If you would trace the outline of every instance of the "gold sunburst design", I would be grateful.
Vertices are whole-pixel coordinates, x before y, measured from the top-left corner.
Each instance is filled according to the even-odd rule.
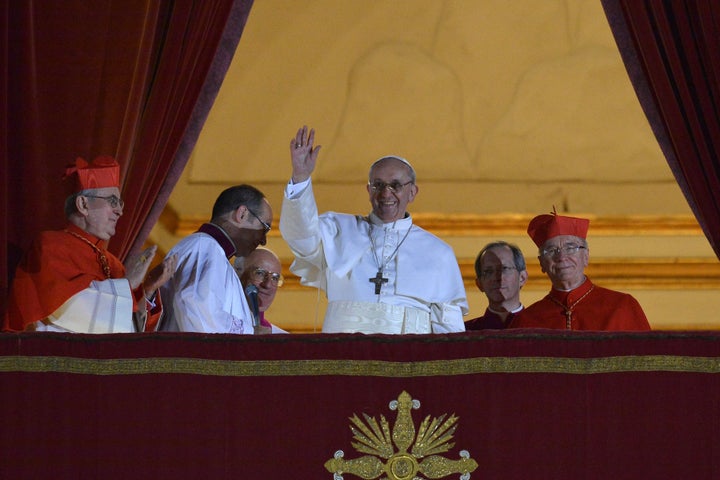
[[[397,411],[397,418],[392,430],[386,418],[381,414],[379,423],[374,417],[364,414],[364,423],[355,413],[350,419],[352,423],[350,427],[355,441],[351,443],[357,452],[368,454],[358,458],[345,460],[343,450],[338,450],[333,457],[325,463],[325,468],[334,475],[334,480],[342,480],[345,473],[354,475],[364,479],[375,479],[385,474],[381,480],[408,480],[439,479],[458,472],[461,480],[467,480],[478,465],[465,449],[459,452],[460,460],[452,460],[437,454],[446,452],[455,446],[452,440],[459,419],[453,414],[446,420],[446,413],[433,419],[428,415],[422,422],[417,432],[411,414],[411,409],[420,409],[420,403],[404,390],[396,400],[390,401],[389,408]]]

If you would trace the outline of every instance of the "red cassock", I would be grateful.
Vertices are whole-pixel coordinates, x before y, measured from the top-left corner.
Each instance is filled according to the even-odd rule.
[[[508,328],[540,328],[607,331],[647,331],[651,328],[641,307],[635,298],[628,294],[600,287],[586,279],[582,285],[569,292],[552,289],[548,295],[517,314]]]
[[[106,242],[71,224],[62,231],[46,231],[41,233],[33,243],[17,268],[8,300],[8,309],[3,325],[4,331],[24,331],[27,326],[44,319],[55,311],[74,295],[88,287],[92,281],[102,281],[108,278],[102,267],[97,251],[76,235],[78,235],[97,247],[105,256],[111,279],[123,278],[125,274],[124,266],[118,258],[106,250]],[[152,331],[157,323],[161,310],[160,301],[157,306],[148,312],[145,331]],[[145,302],[143,289],[142,285],[133,291],[134,311]]]

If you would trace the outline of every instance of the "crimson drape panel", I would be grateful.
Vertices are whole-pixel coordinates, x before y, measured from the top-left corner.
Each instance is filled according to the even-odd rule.
[[[133,250],[138,251],[159,216],[173,187],[181,174],[229,66],[249,12],[252,0],[234,1],[230,0],[173,2],[165,17],[160,18],[159,58],[151,63],[153,70],[144,91],[145,98],[138,121],[132,119],[123,128],[135,132],[132,138],[124,138],[119,150],[126,149],[131,159],[126,170],[123,193],[127,203],[126,213],[113,240],[113,246],[122,259]]]
[[[7,260],[10,256],[7,240],[7,235],[9,223],[9,216],[8,211],[10,204],[10,192],[6,187],[9,183],[9,150],[8,117],[8,101],[9,29],[9,7],[7,2],[3,0],[0,4],[0,187],[0,236],[0,315],[4,315],[7,295],[8,273],[9,269]]]
[[[4,222],[1,241],[8,247],[8,256],[0,258],[2,273],[2,300],[5,304],[8,277],[12,274],[16,262],[33,237],[42,229],[55,229],[64,226],[63,200],[72,188],[61,181],[62,168],[77,156],[90,157],[101,153],[114,155],[119,141],[121,127],[130,94],[130,85],[140,49],[139,41],[147,14],[145,1],[131,0],[127,2],[69,0],[65,1],[5,1],[3,13],[6,24],[8,56],[3,71],[8,100],[3,115],[8,127],[3,160],[7,177],[2,185]]]
[[[9,282],[19,257],[40,230],[61,228],[65,223],[61,205],[72,187],[60,179],[63,167],[78,155],[89,159],[103,153],[116,156],[123,167],[123,196],[127,203],[110,249],[123,259],[132,249],[139,249],[162,210],[188,158],[229,65],[251,7],[253,0],[56,0],[2,2],[2,95],[7,101],[2,103],[0,204],[3,214],[0,224],[0,302],[0,312],[4,311]]]
[[[603,6],[634,88],[666,159],[691,208],[716,254],[720,257],[720,11],[720,2],[713,0],[602,0]]]

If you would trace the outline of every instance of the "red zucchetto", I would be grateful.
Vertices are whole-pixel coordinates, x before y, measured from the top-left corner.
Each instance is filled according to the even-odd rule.
[[[585,239],[589,226],[589,220],[580,218],[558,215],[553,206],[553,212],[550,214],[539,215],[532,219],[528,227],[527,232],[536,245],[540,247],[548,240],[554,237],[562,235],[571,235]]]
[[[111,187],[116,187],[120,188],[120,167],[117,161],[113,157],[107,156],[98,156],[90,163],[80,157],[77,158],[74,164],[67,167],[65,173],[65,178],[76,174],[77,181],[75,191],[76,193],[83,190],[95,189]]]

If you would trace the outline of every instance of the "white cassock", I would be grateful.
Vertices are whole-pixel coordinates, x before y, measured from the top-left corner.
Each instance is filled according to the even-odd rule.
[[[253,334],[253,317],[238,276],[221,245],[210,234],[197,232],[181,240],[167,255],[177,254],[177,268],[172,278],[161,287],[165,317],[161,326],[162,331]]]
[[[419,227],[413,225],[411,217],[385,224],[374,213],[367,217],[329,212],[319,216],[310,181],[287,185],[280,220],[280,231],[296,257],[290,270],[300,277],[303,285],[315,286],[327,292],[328,305],[322,331],[327,333],[346,332],[402,334],[409,333],[443,333],[464,331],[463,315],[468,313],[467,299],[461,274],[452,248],[442,240]],[[379,266],[383,266],[379,294],[375,293],[376,284],[370,280],[378,277]]]
[[[143,330],[147,312],[143,310],[133,313],[133,299],[128,280],[124,278],[99,281],[92,281],[89,287],[75,294],[44,320],[35,322],[35,331],[45,331],[87,333],[128,333]]]

